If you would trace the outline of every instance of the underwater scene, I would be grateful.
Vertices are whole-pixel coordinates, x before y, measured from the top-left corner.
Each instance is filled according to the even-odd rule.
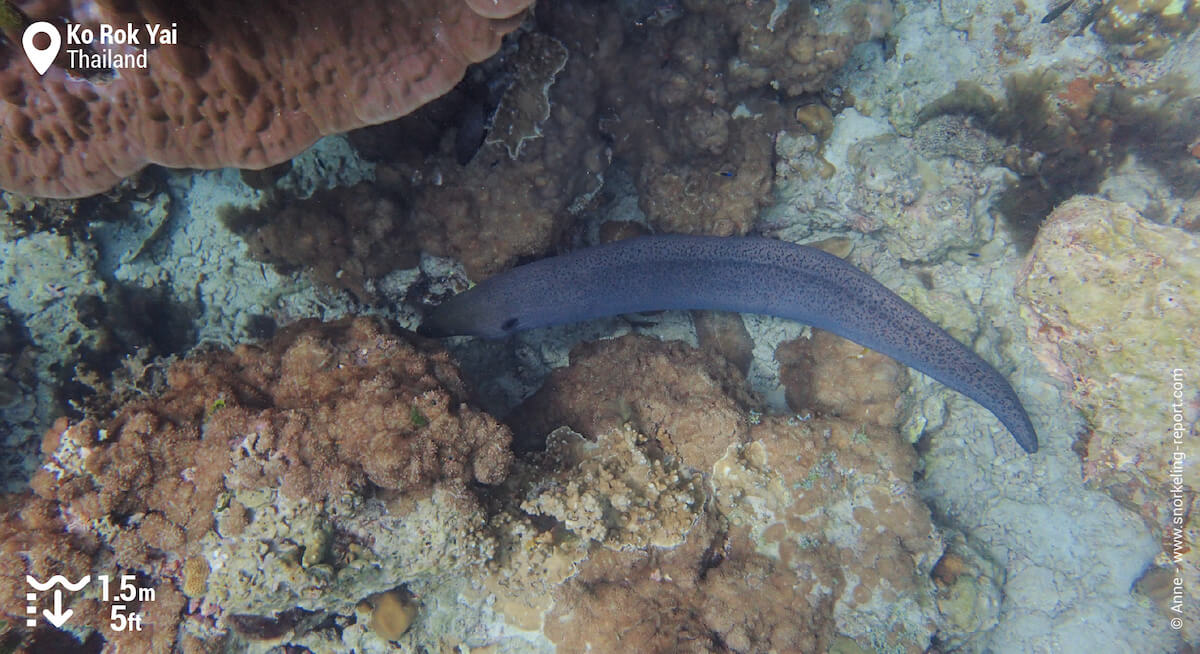
[[[1067,654],[1200,653],[1200,0],[0,0],[0,654],[108,653],[419,654]]]

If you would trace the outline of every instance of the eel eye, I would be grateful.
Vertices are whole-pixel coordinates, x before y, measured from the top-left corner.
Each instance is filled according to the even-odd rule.
[[[518,323],[518,318],[514,317],[505,321],[502,325],[502,329],[505,331],[511,331],[516,327]]]

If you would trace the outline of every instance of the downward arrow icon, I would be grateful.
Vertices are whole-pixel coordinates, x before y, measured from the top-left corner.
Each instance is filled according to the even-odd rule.
[[[43,610],[44,617],[52,624],[56,627],[61,627],[73,614],[73,610],[69,609],[63,610],[62,605],[62,591],[55,588],[54,595],[54,611],[52,612],[48,609]]]

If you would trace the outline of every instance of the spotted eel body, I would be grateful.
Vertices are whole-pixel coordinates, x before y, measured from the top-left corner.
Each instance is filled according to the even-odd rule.
[[[795,320],[828,331],[888,355],[978,402],[1001,421],[1027,453],[1037,452],[1038,440],[1030,419],[1008,381],[989,364],[893,292],[851,264],[818,249],[765,238],[666,235],[638,237],[525,264],[487,280],[439,305],[420,330],[430,336],[472,335],[496,339],[518,331],[621,314],[655,310],[720,310],[771,315]]]

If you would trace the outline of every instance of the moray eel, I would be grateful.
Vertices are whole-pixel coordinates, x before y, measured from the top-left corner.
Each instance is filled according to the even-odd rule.
[[[795,320],[833,333],[894,358],[978,402],[996,416],[1026,452],[1035,453],[1039,444],[1032,423],[1010,384],[999,372],[889,289],[844,260],[815,248],[765,238],[664,235],[632,238],[526,264],[489,279],[439,305],[419,331],[429,336],[471,335],[497,339],[518,331],[627,313],[657,310],[720,310],[771,315]]]

